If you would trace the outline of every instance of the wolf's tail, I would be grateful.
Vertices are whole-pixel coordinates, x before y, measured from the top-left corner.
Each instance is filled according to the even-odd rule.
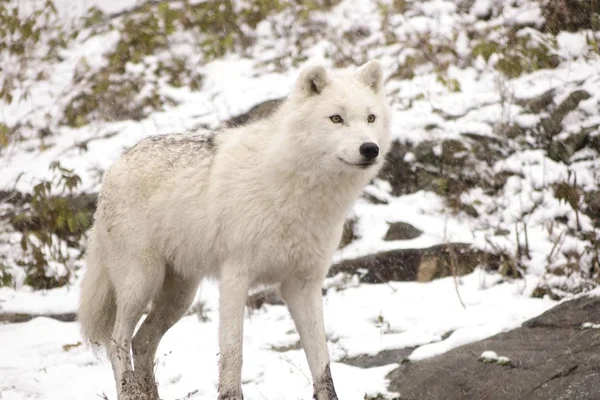
[[[111,337],[116,315],[116,301],[114,289],[112,285],[106,268],[97,256],[94,246],[90,243],[88,250],[87,267],[82,283],[80,300],[78,312],[78,320],[80,324],[82,335],[90,344],[103,346],[107,345]]]

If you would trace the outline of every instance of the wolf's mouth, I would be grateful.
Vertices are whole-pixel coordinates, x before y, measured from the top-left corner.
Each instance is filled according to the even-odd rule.
[[[378,162],[374,161],[367,161],[360,163],[352,163],[348,162],[340,157],[338,157],[339,160],[348,165],[356,167],[363,169],[367,169],[367,168],[376,164]]]

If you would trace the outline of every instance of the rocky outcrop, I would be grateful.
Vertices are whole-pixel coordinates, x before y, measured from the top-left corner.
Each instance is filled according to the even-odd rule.
[[[239,115],[235,116],[224,122],[225,127],[230,127],[243,125],[255,120],[265,118],[272,114],[276,109],[285,100],[282,98],[278,99],[274,99],[265,101],[254,106],[247,111]]]
[[[550,116],[541,120],[541,126],[544,133],[550,138],[556,135],[562,131],[562,122],[566,115],[577,108],[581,101],[589,99],[592,96],[587,92],[583,90],[575,90],[567,98],[551,111]]]
[[[389,241],[400,240],[409,240],[414,239],[418,237],[424,232],[407,223],[403,222],[394,222],[389,224],[389,228],[383,240]]]
[[[574,300],[562,303],[538,317],[526,322],[521,328],[497,335],[485,340],[460,347],[442,355],[421,361],[403,363],[387,377],[390,381],[389,390],[400,393],[400,399],[439,400],[455,399],[470,400],[500,400],[513,399],[544,400],[590,400],[599,398],[600,386],[598,371],[600,358],[600,325],[595,325],[600,319],[600,297],[582,297]],[[510,362],[503,364],[481,362],[480,357],[484,351],[493,351],[508,358]],[[374,359],[363,356],[362,367],[382,365]],[[400,362],[401,358],[391,359],[388,352],[379,358],[393,362]]]
[[[593,0],[582,1],[578,0],[546,0],[542,9],[542,14],[545,19],[544,30],[554,34],[564,30],[569,31],[576,31],[584,29],[599,29],[600,6],[600,2]]]
[[[64,322],[71,322],[75,321],[77,316],[76,313],[50,314],[38,314],[16,313],[0,313],[0,323],[19,323],[26,322],[38,317],[42,317],[49,318]]]
[[[413,281],[426,282],[438,278],[454,275],[464,275],[473,271],[475,267],[485,261],[485,253],[472,249],[469,244],[453,243],[421,249],[400,249],[382,252],[354,259],[344,260],[330,268],[329,276],[333,276],[341,272],[351,274],[357,274],[362,283],[382,283],[390,281]]]
[[[361,283],[385,283],[391,281],[413,281],[426,282],[435,279],[455,275],[461,276],[472,272],[477,265],[485,262],[492,263],[490,256],[480,251],[472,249],[469,244],[453,243],[421,249],[402,249],[387,251],[353,259],[344,260],[332,266],[327,275],[332,277],[340,273],[345,273],[351,275],[357,275]],[[275,289],[269,289],[250,296],[247,302],[247,306],[252,309],[260,308],[264,304],[284,304]]]

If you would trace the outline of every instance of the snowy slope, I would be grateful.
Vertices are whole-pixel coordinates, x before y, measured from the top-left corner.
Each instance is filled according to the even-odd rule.
[[[553,301],[527,298],[536,283],[535,278],[519,282],[497,284],[500,277],[477,272],[462,278],[459,289],[466,308],[462,307],[456,295],[453,279],[447,278],[427,284],[411,283],[391,283],[387,285],[363,285],[337,292],[332,289],[325,298],[326,329],[333,361],[332,372],[341,399],[362,400],[365,395],[387,394],[385,377],[397,364],[377,368],[363,369],[343,364],[344,358],[376,353],[382,350],[416,346],[409,359],[419,360],[518,326],[526,320],[541,313],[554,305]],[[40,317],[25,323],[1,325],[2,355],[0,362],[0,392],[4,399],[90,399],[105,394],[112,399],[116,398],[110,365],[104,356],[97,356],[80,344],[81,338],[76,323],[65,323]],[[245,316],[243,384],[245,396],[250,399],[275,399],[298,400],[310,398],[313,389],[303,351],[295,349],[299,337],[285,306],[268,306]],[[195,315],[185,317],[168,332],[158,350],[157,372],[161,397],[168,399],[183,398],[189,393],[194,393],[188,399],[215,399],[217,386],[217,333],[218,309],[217,294],[213,285],[205,285],[199,296],[207,310],[208,322],[203,322]],[[19,295],[6,302],[9,310],[31,310],[30,304],[35,300],[40,308],[65,311],[72,310],[74,296],[55,293],[68,305],[60,305],[57,298],[23,297],[24,304],[18,304]]]
[[[459,1],[434,0],[410,3],[406,12],[386,16],[377,2],[344,0],[327,12],[316,11],[310,19],[313,28],[298,25],[289,9],[258,24],[248,54],[230,54],[205,64],[193,46],[193,42],[185,32],[174,33],[170,49],[144,58],[143,64],[127,64],[127,73],[146,76],[162,61],[177,55],[184,57],[203,78],[202,90],[170,86],[164,79],[148,77],[148,85],[176,102],[139,120],[94,121],[77,128],[62,123],[62,114],[78,88],[73,79],[84,56],[92,74],[107,64],[104,54],[116,45],[120,36],[115,30],[96,34],[86,28],[60,52],[60,60],[30,64],[25,83],[30,96],[0,105],[0,123],[10,126],[26,122],[31,124],[23,141],[14,142],[0,152],[0,190],[30,191],[39,180],[53,176],[48,167],[56,160],[82,177],[81,191],[96,192],[101,174],[126,147],[151,134],[217,128],[221,122],[265,100],[285,97],[302,66],[321,62],[333,67],[342,55],[356,63],[378,57],[386,71],[386,90],[393,107],[393,138],[414,147],[426,141],[465,140],[465,133],[503,140],[496,129],[501,124],[535,127],[547,113],[529,114],[522,102],[554,89],[554,104],[559,104],[576,89],[591,94],[563,119],[562,136],[600,124],[600,57],[587,42],[591,32],[563,33],[551,39],[534,30],[543,24],[539,3],[525,0],[498,2],[477,0],[468,12],[461,12]],[[343,291],[330,290],[324,299],[330,349],[334,362],[332,371],[341,399],[363,399],[365,395],[386,394],[385,376],[395,365],[364,370],[341,363],[344,358],[396,348],[416,347],[409,359],[419,360],[515,327],[555,305],[556,301],[529,297],[537,286],[548,281],[563,289],[587,287],[580,275],[547,277],[547,270],[569,263],[572,252],[583,253],[582,269],[590,269],[585,240],[547,224],[558,217],[566,220],[564,230],[577,228],[576,219],[585,231],[595,232],[591,219],[554,197],[552,185],[576,177],[582,191],[598,190],[600,158],[581,149],[568,163],[555,162],[526,135],[521,143],[507,142],[514,152],[490,166],[478,163],[479,172],[491,175],[513,173],[497,197],[475,187],[460,195],[462,201],[475,207],[479,217],[450,212],[442,196],[425,190],[395,197],[388,182],[377,180],[366,190],[388,202],[380,205],[360,199],[353,210],[358,238],[333,256],[335,261],[399,248],[422,248],[450,242],[470,243],[486,251],[501,249],[509,255],[517,252],[516,232],[527,229],[530,258],[523,261],[523,279],[511,280],[479,269],[457,281],[447,278],[429,283],[351,284]],[[79,399],[105,395],[116,399],[109,363],[81,346],[77,324],[37,318],[27,323],[0,325],[0,398],[5,399]],[[303,399],[311,397],[310,375],[301,349],[286,350],[299,340],[284,306],[267,306],[246,316],[244,386],[247,399]],[[214,399],[217,376],[217,295],[214,284],[206,283],[198,298],[210,309],[205,323],[193,315],[184,318],[167,334],[159,350],[158,377],[163,398]],[[503,41],[512,25],[539,42],[556,41],[551,51],[561,60],[555,68],[527,72],[509,79],[497,71],[498,55],[471,57],[480,39]],[[0,288],[0,312],[44,314],[75,312],[81,268],[67,287],[36,292],[24,285],[21,268],[10,265],[16,272],[16,288]],[[56,1],[57,20],[76,22],[92,5],[111,15],[135,7],[136,1]],[[389,222],[404,221],[424,232],[419,238],[405,241],[384,241]],[[0,225],[0,249],[7,255],[19,252],[19,235]],[[438,47],[435,60],[410,66],[425,41]],[[2,71],[10,71],[15,61],[0,54]],[[39,128],[49,128],[53,134],[43,139],[44,151],[40,151]],[[435,65],[446,58],[451,64],[441,76]],[[342,33],[358,29],[365,33],[350,41]],[[36,6],[33,1],[18,3],[25,14]],[[382,27],[383,20],[395,38],[390,44]],[[33,79],[41,70],[51,71],[46,80]],[[415,155],[408,152],[404,161],[413,162]],[[464,310],[456,294],[457,289],[465,305]],[[77,145],[87,141],[87,152]],[[303,42],[299,51],[292,44]],[[442,50],[450,43],[453,51]],[[391,8],[391,1],[380,3]]]

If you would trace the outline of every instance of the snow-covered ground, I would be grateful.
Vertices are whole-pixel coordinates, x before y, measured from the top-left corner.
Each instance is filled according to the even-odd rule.
[[[287,64],[283,73],[262,63],[284,52],[301,32],[292,31],[289,37],[275,36],[272,24],[289,24],[290,14],[275,15],[257,26],[256,41],[248,57],[232,55],[204,64],[182,35],[171,51],[147,57],[142,65],[128,64],[129,73],[151,71],[160,59],[181,54],[204,76],[202,91],[171,87],[163,81],[153,83],[178,103],[139,121],[93,122],[77,129],[60,124],[59,118],[72,93],[73,77],[83,56],[94,71],[107,63],[102,54],[116,44],[119,34],[113,30],[94,37],[84,31],[61,54],[60,63],[31,65],[31,78],[41,70],[52,70],[47,80],[26,82],[31,94],[25,99],[0,106],[0,122],[10,127],[21,120],[32,123],[32,136],[0,152],[0,188],[28,192],[38,180],[52,176],[49,166],[56,159],[82,177],[81,191],[98,191],[98,172],[107,168],[124,148],[151,134],[192,130],[201,125],[211,128],[265,100],[283,97],[288,93],[300,67],[320,61],[331,67],[335,40],[351,27],[363,27],[372,33],[359,40],[354,52],[381,59],[386,71],[386,90],[393,105],[393,138],[415,145],[424,141],[463,140],[466,133],[499,139],[494,127],[504,122],[531,128],[547,115],[529,114],[513,100],[529,99],[554,88],[556,105],[577,88],[589,91],[590,96],[563,120],[563,135],[600,123],[600,58],[587,46],[587,32],[558,34],[554,51],[562,59],[558,68],[541,70],[512,79],[502,78],[495,68],[497,57],[480,57],[467,66],[449,66],[446,77],[460,84],[460,92],[447,88],[431,65],[417,67],[413,78],[393,78],[414,52],[419,34],[436,43],[452,42],[459,57],[468,58],[476,43],[466,38],[471,29],[488,33],[507,24],[541,25],[539,2],[523,0],[504,2],[503,12],[484,22],[477,17],[488,14],[495,2],[478,0],[468,13],[459,13],[456,1],[433,0],[414,3],[404,15],[393,15],[388,22],[399,43],[384,44],[377,2],[345,0],[315,20],[328,22],[322,38],[306,48],[302,65]],[[376,205],[360,199],[353,211],[358,239],[334,255],[334,261],[400,248],[422,248],[449,242],[471,243],[481,249],[499,248],[513,255],[517,252],[516,234],[526,221],[531,258],[525,261],[524,278],[505,281],[498,275],[478,270],[455,281],[447,278],[428,283],[350,284],[342,291],[331,289],[324,299],[333,375],[341,400],[351,400],[386,392],[385,375],[397,365],[362,370],[340,362],[345,358],[397,348],[416,347],[409,359],[417,361],[515,327],[558,303],[529,297],[548,268],[565,264],[569,251],[584,252],[585,242],[547,225],[558,217],[566,219],[566,227],[574,228],[578,217],[583,230],[592,230],[590,219],[554,197],[551,185],[576,175],[581,189],[598,188],[600,160],[582,151],[573,155],[570,165],[553,161],[542,151],[533,147],[490,165],[480,164],[489,174],[514,173],[498,198],[475,188],[462,194],[461,200],[477,209],[479,217],[449,213],[442,197],[426,190],[399,197],[392,196],[389,183],[377,180],[366,191],[388,202]],[[0,399],[62,399],[116,398],[110,365],[104,357],[97,357],[82,345],[77,323],[65,323],[42,317],[24,323],[0,325]],[[290,400],[311,398],[311,380],[302,350],[291,348],[299,340],[285,306],[267,306],[246,316],[243,381],[246,399]],[[217,375],[217,295],[214,284],[206,283],[198,296],[208,309],[208,322],[193,315],[184,318],[168,332],[160,346],[157,372],[162,398],[215,399]],[[17,288],[0,288],[0,312],[40,314],[74,313],[78,299],[79,270],[70,286],[46,291],[33,291],[21,285],[22,277],[17,272]],[[83,1],[56,0],[58,15],[62,20],[80,16],[93,4],[110,14],[131,8],[136,1]],[[402,241],[384,241],[389,222],[406,222],[424,232],[419,238]],[[18,235],[8,231],[0,248],[8,253],[19,249]],[[44,140],[46,149],[40,152],[36,129],[50,125],[54,134]],[[0,66],[8,71],[13,59],[0,57]],[[76,145],[89,140],[85,153]],[[504,236],[494,235],[499,229],[510,233]],[[538,40],[539,32],[525,27]],[[458,300],[457,289],[466,308]]]
[[[459,280],[458,289],[465,307],[459,301],[453,279],[448,278],[428,283],[396,283],[357,286],[338,291],[332,288],[324,298],[326,326],[332,360],[332,373],[341,400],[363,400],[365,395],[387,394],[385,377],[397,364],[375,368],[363,369],[343,364],[343,359],[364,354],[377,354],[380,350],[410,347],[416,347],[409,358],[414,361],[440,354],[453,348],[515,327],[555,305],[553,301],[527,297],[537,282],[533,278],[507,283],[499,283],[499,276],[477,271]],[[111,399],[116,399],[113,377],[109,362],[82,345],[77,323],[66,323],[43,317],[39,317],[25,323],[0,325],[0,391],[3,400],[43,399],[47,400],[92,399],[105,394]],[[267,306],[246,315],[245,325],[243,378],[245,399],[300,400],[310,398],[312,391],[310,375],[302,350],[292,348],[300,340],[285,306]],[[167,399],[212,399],[216,397],[218,346],[217,340],[218,298],[214,284],[204,284],[197,300],[202,301],[207,310],[208,322],[203,322],[195,315],[186,316],[166,334],[159,347],[156,371],[161,397]],[[3,310],[48,313],[70,312],[76,309],[77,289],[58,289],[44,293],[16,293],[0,289],[0,304]]]

